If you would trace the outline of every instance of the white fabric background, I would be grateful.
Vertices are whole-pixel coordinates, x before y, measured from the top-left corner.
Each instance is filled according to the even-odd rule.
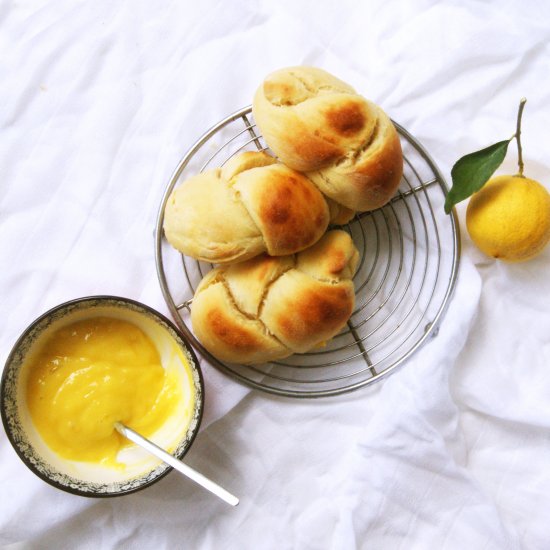
[[[330,70],[379,103],[426,147],[447,177],[457,157],[512,135],[518,99],[528,97],[522,130],[527,174],[550,187],[549,131],[550,125],[550,6],[537,1],[323,1],[149,2],[145,1],[93,2],[0,1],[0,360],[3,364],[19,333],[43,311],[63,301],[95,293],[130,296],[166,313],[155,271],[152,231],[165,183],[182,154],[205,129],[250,101],[257,84],[271,70],[291,64],[314,64]],[[249,392],[203,363],[209,389],[205,423],[186,460],[240,496],[241,504],[234,510],[174,472],[146,491],[118,499],[91,500],[65,494],[40,481],[19,461],[3,433],[0,437],[0,544],[9,548],[99,548],[456,549],[545,549],[550,547],[550,318],[549,249],[528,264],[507,265],[486,259],[473,248],[464,229],[460,279],[439,335],[385,382],[347,396],[303,402]],[[501,172],[515,172],[516,153],[512,146]],[[463,228],[464,204],[458,208]]]

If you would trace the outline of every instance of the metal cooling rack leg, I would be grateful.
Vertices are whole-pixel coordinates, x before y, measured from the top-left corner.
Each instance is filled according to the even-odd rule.
[[[377,375],[375,368],[374,368],[366,350],[363,345],[362,341],[357,332],[355,328],[349,320],[347,324],[355,340],[355,342],[360,350],[363,358],[367,364],[368,367],[373,376]]]

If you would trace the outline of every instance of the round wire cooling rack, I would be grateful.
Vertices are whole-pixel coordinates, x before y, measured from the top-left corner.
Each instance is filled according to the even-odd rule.
[[[184,156],[170,178],[159,209],[155,235],[157,272],[165,300],[177,324],[198,350],[218,369],[246,385],[274,394],[295,397],[320,397],[348,392],[375,382],[402,365],[430,337],[436,336],[456,282],[460,252],[460,240],[456,215],[445,216],[443,206],[447,190],[444,179],[427,152],[404,128],[394,123],[400,135],[404,156],[404,174],[398,191],[389,203],[380,209],[360,214],[343,227],[353,238],[361,257],[354,281],[356,296],[355,309],[345,329],[324,346],[304,354],[296,354],[285,360],[253,366],[221,362],[209,353],[192,334],[189,316],[194,292],[202,278],[213,266],[180,254],[167,243],[163,235],[164,208],[171,191],[187,177],[207,169],[221,166],[235,154],[248,150],[268,150],[253,120],[250,107],[246,107],[224,119],[205,133]]]

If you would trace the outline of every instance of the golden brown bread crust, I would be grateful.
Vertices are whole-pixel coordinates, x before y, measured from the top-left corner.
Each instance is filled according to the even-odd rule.
[[[277,160],[273,157],[263,152],[251,151],[246,151],[237,155],[230,157],[221,169],[221,177],[226,180],[231,181],[239,174],[253,168],[257,168],[271,165],[277,163]]]
[[[287,166],[306,173],[324,194],[341,205],[353,211],[366,211],[380,207],[394,195],[400,182],[403,166],[403,159],[399,137],[391,121],[381,109],[359,95],[349,86],[324,71],[311,67],[291,67],[274,72],[266,78],[255,94],[253,105],[253,112],[257,124],[271,150]]]
[[[297,269],[312,276],[317,279],[332,282],[344,280],[353,278],[359,261],[359,254],[355,246],[350,246],[350,239],[348,234],[340,230],[334,230],[328,232],[323,239],[311,247],[297,255],[296,260],[296,265]]]
[[[246,315],[252,317],[258,317],[266,292],[270,285],[286,271],[294,266],[294,256],[273,257],[262,255],[245,262],[231,265],[225,271],[224,279],[237,308]]]
[[[354,204],[356,211],[367,211],[382,207],[393,197],[401,181],[403,166],[401,144],[396,129],[386,114],[380,111],[376,130],[369,143],[369,147],[353,155],[347,156],[338,163],[323,170],[307,173],[308,176],[324,194],[343,205],[350,207]]]
[[[248,364],[259,363],[282,358],[297,352],[304,352],[333,337],[344,327],[354,308],[354,292],[352,279],[358,263],[358,252],[348,234],[342,231],[329,231],[316,245],[296,255],[276,258],[265,255],[237,264],[218,268],[208,273],[197,289],[192,304],[191,319],[194,332],[204,347],[220,360]]]
[[[165,211],[164,230],[168,241],[179,251],[196,259],[216,263],[229,263],[246,260],[266,251],[275,256],[293,254],[313,244],[323,235],[328,225],[330,213],[326,200],[313,183],[304,175],[278,163],[268,154],[256,152],[246,152],[232,158],[222,169],[209,170],[188,179],[173,191],[168,199]]]
[[[349,222],[355,215],[355,211],[344,206],[331,199],[331,198],[325,195],[325,198],[329,207],[330,219],[330,223],[334,225],[343,225]]]
[[[238,191],[241,199],[263,236],[268,254],[275,256],[288,255],[304,249],[317,241],[327,228],[329,217],[329,210],[325,199],[307,177],[281,164],[275,164],[268,167],[255,168],[240,174],[234,185],[234,189]]]
[[[241,313],[235,308],[231,297],[223,281],[218,281],[197,290],[198,302],[193,304],[192,313],[192,321],[195,334],[204,347],[222,360],[233,362],[240,362],[243,357],[250,363],[258,363],[288,356],[292,353],[274,338],[265,332],[261,322],[250,318]]]
[[[268,101],[260,88],[256,93],[253,104],[254,117],[268,145],[282,162],[293,169],[305,172],[322,168],[335,162],[344,156],[350,150],[355,150],[368,140],[376,123],[376,113],[373,105],[361,97],[350,92],[340,93],[322,94],[297,105],[285,106],[275,106]]]
[[[216,169],[191,177],[173,191],[169,197],[165,208],[164,231],[168,242],[178,250],[194,258],[209,262],[228,262],[247,259],[265,251],[265,244],[256,225],[243,204],[235,199],[234,192],[222,179],[220,170]],[[235,219],[239,222],[232,225],[228,228],[227,219]]]
[[[296,352],[304,352],[329,339],[341,330],[351,315],[354,304],[354,296],[353,283],[348,280],[336,284],[317,280],[300,271],[293,269],[274,282],[266,298],[261,318],[264,324],[269,327],[271,333],[286,346]]]
[[[265,95],[267,100],[274,105],[283,106],[295,105],[312,98],[322,89],[329,89],[334,92],[355,94],[355,90],[349,85],[323,70],[313,67],[292,67],[286,70],[277,71],[273,73],[266,78],[263,85]]]

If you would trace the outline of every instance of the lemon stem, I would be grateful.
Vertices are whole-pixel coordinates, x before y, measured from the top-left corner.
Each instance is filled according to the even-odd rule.
[[[518,176],[520,177],[524,177],[523,172],[524,166],[522,154],[521,137],[521,121],[524,108],[526,101],[527,101],[525,97],[520,100],[517,118],[517,122],[516,131],[515,135],[517,144],[518,152],[518,165],[519,169]]]

